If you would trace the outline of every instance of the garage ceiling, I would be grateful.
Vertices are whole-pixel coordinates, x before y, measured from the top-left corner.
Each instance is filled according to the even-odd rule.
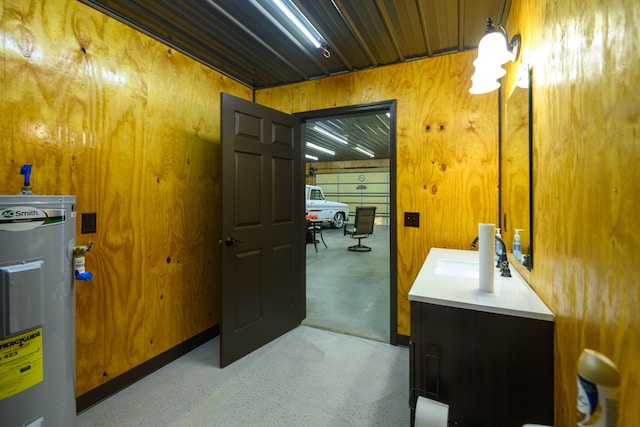
[[[305,39],[297,35],[295,27],[283,17],[273,0],[79,0],[216,70],[254,89],[266,88],[310,80],[318,78],[476,48],[483,34],[487,18],[491,17],[495,24],[505,23],[512,0],[290,0],[323,37],[325,50],[313,46]],[[374,115],[363,128],[377,127],[380,117]]]
[[[306,151],[307,158],[307,162],[318,162],[349,161],[375,159],[390,159],[390,117],[386,111],[375,111],[373,112],[361,113],[328,117],[306,121],[305,131]],[[330,154],[315,147],[322,147],[335,153]]]

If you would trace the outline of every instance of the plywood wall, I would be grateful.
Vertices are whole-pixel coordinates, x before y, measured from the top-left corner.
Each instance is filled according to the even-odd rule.
[[[76,194],[78,212],[97,212],[97,233],[81,235],[78,222],[77,244],[96,243],[86,258],[87,269],[95,274],[91,282],[77,282],[77,390],[78,396],[205,330],[219,323],[220,255],[218,245],[221,224],[220,193],[219,101],[222,90],[251,100],[252,91],[153,40],[73,0],[6,0],[2,2],[0,86],[0,194],[16,194],[21,188],[20,164],[33,163],[32,184],[36,194]]]
[[[524,60],[533,66],[534,219],[534,265],[531,275],[532,285],[556,314],[555,398],[557,426],[576,426],[576,378],[578,357],[584,348],[592,348],[605,354],[616,363],[622,375],[619,426],[640,426],[640,253],[640,58],[638,54],[640,11],[638,0],[570,0],[555,2],[540,0],[512,1],[507,28],[510,35],[518,32],[522,34]]]
[[[410,335],[410,306],[406,296],[431,247],[468,248],[477,233],[477,224],[481,222],[496,222],[498,218],[497,156],[498,138],[497,93],[473,97],[468,92],[475,56],[474,51],[438,57],[276,88],[256,91],[256,102],[291,113],[397,99],[397,137],[396,144],[397,166],[397,213],[418,212],[422,215],[420,228],[398,226],[398,278],[398,334]]]
[[[78,284],[77,394],[87,391],[219,322],[219,281],[219,93],[225,91],[251,100],[250,90],[73,0],[2,0],[0,78],[0,193],[19,192],[19,165],[32,162],[34,192],[76,194],[79,212],[98,212],[98,233],[78,236],[78,244],[95,243],[86,265],[96,275],[92,282]],[[523,53],[533,68],[535,266],[531,274],[532,285],[556,314],[556,426],[575,425],[576,360],[584,347],[600,350],[616,362],[622,374],[620,425],[635,426],[640,418],[640,281],[637,276],[640,261],[640,142],[638,138],[640,78],[639,36],[640,4],[634,0],[548,2],[544,0],[513,1],[507,29],[522,34]],[[497,221],[497,95],[469,96],[468,91],[474,53],[460,53],[257,92],[257,101],[289,113],[397,99],[397,212],[418,211],[426,221],[421,229],[398,227],[398,333],[409,335],[408,291],[431,246],[464,248],[475,235],[477,222]]]

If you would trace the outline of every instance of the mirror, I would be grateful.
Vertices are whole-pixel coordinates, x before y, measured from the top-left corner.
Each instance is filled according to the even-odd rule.
[[[502,236],[509,251],[517,258],[517,254],[513,253],[513,246],[515,229],[520,229],[521,253],[520,263],[530,270],[532,266],[532,251],[531,190],[531,143],[530,79],[530,72],[529,68],[523,68],[522,75],[517,77],[518,82],[506,100],[502,118],[504,122],[502,126],[504,136],[501,142],[500,158],[501,178],[501,227]],[[512,257],[512,263],[517,261]]]

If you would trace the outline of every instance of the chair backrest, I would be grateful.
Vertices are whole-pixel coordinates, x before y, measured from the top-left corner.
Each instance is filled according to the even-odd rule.
[[[362,206],[360,207],[356,207],[356,211],[355,220],[354,226],[357,230],[355,234],[361,235],[366,234],[372,234],[375,220],[376,206]]]

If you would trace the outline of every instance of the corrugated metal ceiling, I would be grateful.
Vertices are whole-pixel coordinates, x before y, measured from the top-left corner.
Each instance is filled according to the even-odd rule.
[[[383,111],[344,115],[306,121],[305,139],[307,143],[306,153],[317,158],[317,160],[306,160],[310,162],[321,162],[358,160],[374,158],[379,159],[388,159],[390,147],[390,119],[387,112]],[[308,145],[308,142],[334,151],[334,155],[328,154]],[[373,154],[373,156],[369,156],[356,148],[360,148]]]
[[[317,29],[326,42],[330,54],[328,58],[306,41],[293,36],[292,25],[279,19],[277,9],[272,0],[79,0],[228,76],[254,89],[266,88],[443,54],[475,49],[484,32],[486,19],[491,16],[495,24],[504,23],[512,0],[291,0]],[[333,156],[313,150],[306,150],[320,161],[369,159],[367,155],[354,150],[352,141],[375,153],[375,158],[389,158],[389,121],[384,112],[361,115],[326,118],[316,124],[351,141],[349,147],[315,131],[312,121],[307,123],[307,142],[318,143],[336,152]]]
[[[492,17],[495,24],[505,21],[512,0],[293,0],[293,2],[317,29],[326,41],[331,55],[326,59],[320,50],[291,36],[290,25],[278,22],[276,8],[272,0],[79,0],[147,34],[213,68],[255,89],[277,86],[336,74],[476,48],[483,33],[487,17]]]

